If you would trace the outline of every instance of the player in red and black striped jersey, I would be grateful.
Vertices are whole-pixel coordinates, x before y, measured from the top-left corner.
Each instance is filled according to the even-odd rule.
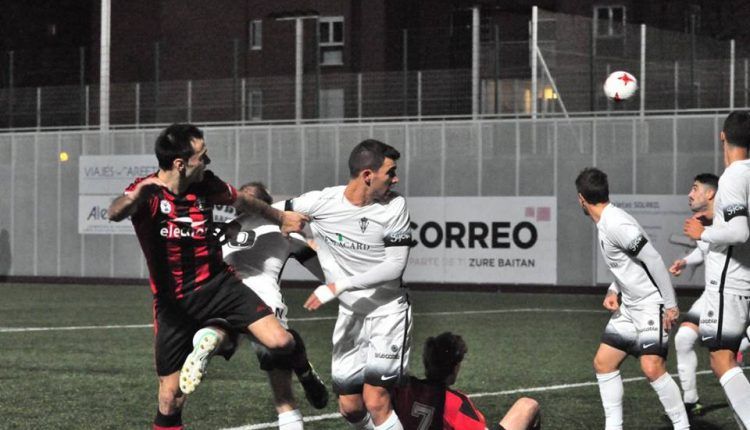
[[[395,388],[392,397],[394,408],[405,430],[487,430],[488,426],[484,416],[466,395],[449,387],[456,381],[460,369],[460,365],[468,349],[461,336],[447,332],[427,339],[423,352],[423,360],[426,376],[425,380],[411,377],[406,385]],[[540,428],[539,411],[539,404],[531,398],[520,398],[492,430],[520,430]]]
[[[130,216],[149,268],[151,289],[154,297],[156,371],[159,377],[159,406],[153,429],[182,429],[181,411],[185,398],[179,383],[181,366],[193,349],[192,337],[197,330],[217,319],[227,322],[231,331],[248,332],[269,349],[296,351],[293,336],[283,328],[268,306],[240,281],[223,261],[220,244],[214,233],[212,210],[214,204],[234,205],[241,212],[258,213],[281,226],[283,232],[298,231],[304,226],[305,217],[293,212],[281,212],[225,183],[205,167],[210,163],[202,131],[192,124],[173,124],[165,129],[156,140],[155,151],[159,164],[158,172],[137,180],[126,189],[124,194],[113,201],[109,209],[109,220],[120,221]],[[212,341],[218,346],[226,333],[218,331]]]

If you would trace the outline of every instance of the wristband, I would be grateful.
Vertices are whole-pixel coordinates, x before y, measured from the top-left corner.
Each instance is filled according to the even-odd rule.
[[[331,291],[327,284],[323,284],[314,289],[314,294],[322,304],[329,302],[336,297]]]

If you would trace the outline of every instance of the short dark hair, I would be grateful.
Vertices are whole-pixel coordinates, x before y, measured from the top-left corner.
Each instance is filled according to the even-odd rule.
[[[708,186],[714,190],[718,190],[718,183],[719,179],[718,176],[712,173],[702,173],[695,176],[694,181]]]
[[[732,111],[727,117],[724,122],[723,129],[727,143],[741,148],[750,149],[750,112],[746,111]]]
[[[189,159],[194,153],[194,149],[191,143],[192,139],[203,139],[203,133],[197,126],[187,123],[176,123],[169,126],[162,131],[157,138],[155,144],[155,152],[160,168],[166,170],[171,170],[174,159]]]
[[[577,192],[581,194],[588,203],[592,204],[605,203],[609,201],[609,196],[608,181],[606,173],[596,168],[590,167],[582,170],[579,174],[575,181]]]
[[[384,162],[385,158],[389,158],[395,161],[400,158],[400,152],[393,147],[383,142],[373,139],[368,139],[363,141],[354,147],[350,155],[348,163],[351,177],[356,177],[361,171],[366,169],[377,170],[381,168]]]
[[[462,337],[449,332],[445,332],[435,337],[430,337],[426,340],[423,351],[423,362],[425,370],[425,375],[428,380],[436,382],[444,383],[454,371],[456,366],[461,363],[468,349]]]
[[[249,188],[255,188],[255,197],[263,201],[269,205],[273,203],[273,198],[269,193],[264,183],[260,182],[250,182],[245,184],[240,187],[240,191],[243,191]]]

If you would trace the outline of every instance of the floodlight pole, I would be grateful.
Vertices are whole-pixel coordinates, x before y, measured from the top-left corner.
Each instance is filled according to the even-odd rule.
[[[100,130],[105,131],[109,129],[110,121],[109,115],[110,99],[110,60],[111,8],[111,0],[101,0],[101,20],[100,43],[100,74],[99,103],[99,120]]]
[[[472,115],[473,119],[476,119],[479,113],[479,76],[480,36],[480,11],[478,6],[474,6],[472,9]]]
[[[730,39],[730,68],[729,91],[729,106],[730,110],[734,110],[735,104],[735,43],[735,39]]]
[[[531,93],[530,97],[531,117],[533,120],[537,120],[537,103],[536,101],[538,89],[538,80],[537,76],[538,62],[537,52],[538,36],[538,7],[533,5],[532,10],[531,37],[530,58],[531,56]]]
[[[317,19],[318,15],[306,15],[304,16],[300,16],[277,18],[278,21],[286,21],[295,20],[295,120],[297,124],[301,123],[303,111],[302,99],[303,95],[303,19]]]
[[[640,56],[640,74],[639,78],[640,82],[640,115],[642,119],[645,114],[645,108],[646,86],[646,25],[641,23],[640,45],[641,43]]]

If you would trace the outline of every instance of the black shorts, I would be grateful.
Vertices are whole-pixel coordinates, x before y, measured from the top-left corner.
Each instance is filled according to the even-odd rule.
[[[203,327],[208,320],[219,318],[226,320],[233,329],[239,332],[247,332],[247,326],[261,318],[273,314],[272,310],[250,289],[230,272],[218,276],[191,294],[179,300],[166,299],[158,297],[154,298],[155,332],[155,358],[157,375],[166,376],[180,370],[185,360],[193,348],[192,339],[196,331]]]

